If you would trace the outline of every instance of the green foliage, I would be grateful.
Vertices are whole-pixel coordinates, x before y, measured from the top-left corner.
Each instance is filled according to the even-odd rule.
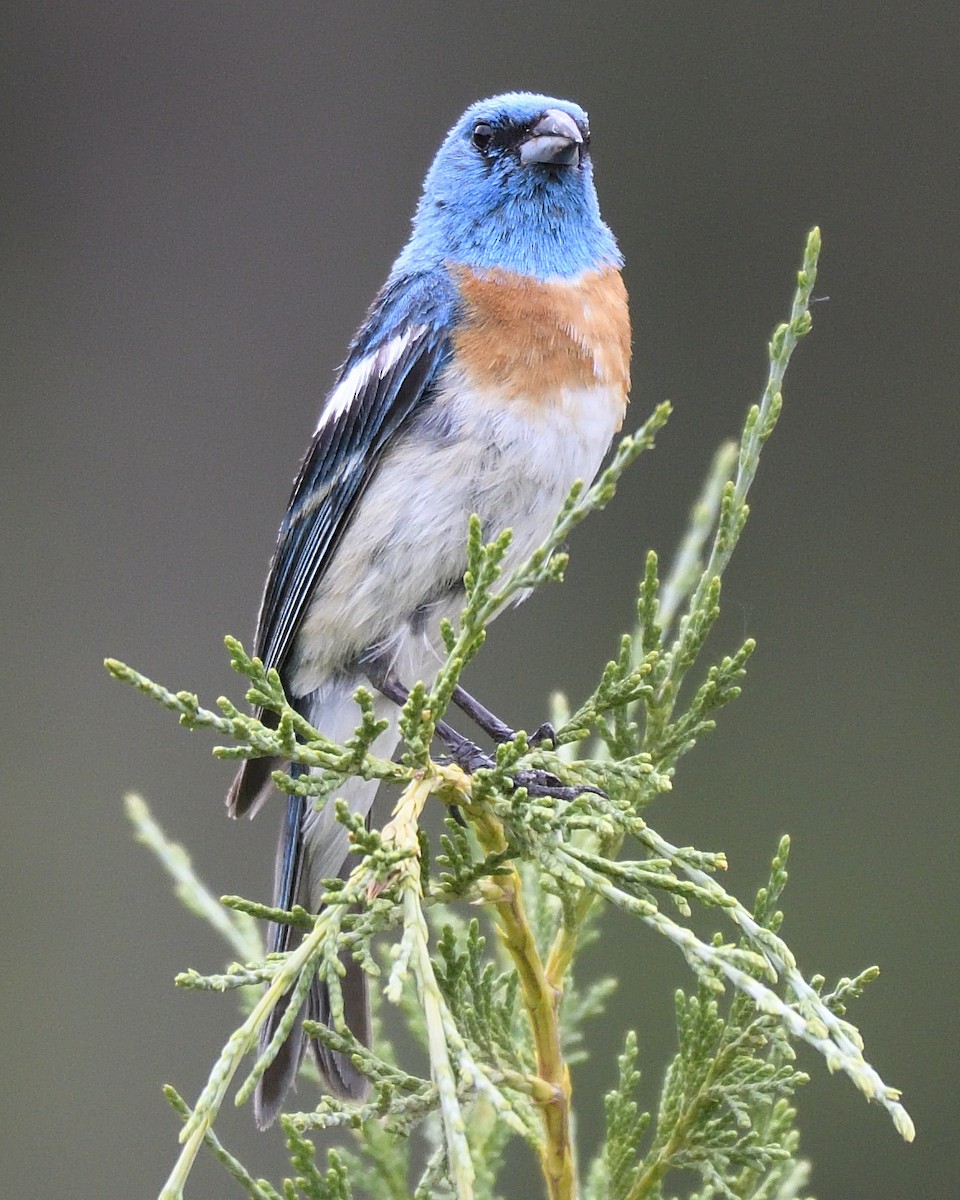
[[[793,1053],[786,1028],[776,1018],[760,1014],[741,991],[735,994],[722,1013],[720,999],[704,981],[695,993],[676,995],[678,1050],[666,1072],[651,1146],[639,1162],[630,1152],[651,1114],[638,1115],[630,1096],[638,1079],[633,1067],[637,1047],[629,1041],[621,1063],[621,1087],[607,1099],[608,1135],[606,1149],[606,1183],[598,1172],[595,1196],[629,1200],[658,1193],[660,1182],[670,1171],[682,1170],[699,1172],[703,1185],[701,1196],[744,1197],[793,1194],[782,1190],[786,1178],[796,1185],[806,1176],[794,1159],[798,1142],[790,1096],[807,1078],[792,1067]],[[769,897],[778,894],[785,880],[786,839],[773,866],[770,886],[759,896],[754,915],[762,911],[776,924],[780,915],[769,908]]]
[[[698,1197],[794,1198],[806,1184],[791,1096],[805,1078],[793,1066],[793,1043],[803,1040],[889,1112],[902,1136],[913,1137],[909,1117],[864,1057],[859,1033],[843,1016],[876,971],[872,968],[826,992],[822,976],[804,977],[779,933],[789,843],[780,843],[767,885],[748,909],[716,881],[727,864],[722,853],[675,847],[648,825],[643,814],[672,787],[678,763],[739,692],[754,642],[703,666],[704,651],[719,614],[722,576],[749,516],[746,497],[780,410],[783,374],[796,341],[806,333],[820,239],[816,230],[810,235],[790,319],[772,335],[768,382],[760,402],[749,410],[739,444],[720,447],[666,580],[651,550],[638,588],[635,629],[623,636],[592,692],[575,707],[555,696],[553,743],[535,744],[522,732],[498,748],[491,766],[471,776],[431,758],[432,737],[465,665],[480,651],[489,621],[521,593],[562,578],[566,555],[559,549],[578,522],[610,501],[624,471],[648,447],[670,413],[665,404],[618,446],[608,469],[591,488],[574,487],[547,541],[520,567],[503,577],[509,530],[485,545],[476,519],[470,525],[465,607],[459,625],[442,630],[448,656],[433,680],[414,687],[400,719],[404,754],[396,763],[370,753],[380,729],[368,692],[359,690],[357,732],[344,747],[332,743],[289,707],[277,676],[228,638],[233,667],[248,680],[247,699],[269,714],[260,722],[224,698],[210,711],[192,693],[169,691],[112,659],[107,669],[175,712],[189,728],[207,728],[231,741],[214,752],[225,759],[272,755],[308,769],[301,774],[275,773],[278,786],[336,806],[336,818],[349,830],[358,865],[347,880],[329,880],[321,914],[284,913],[232,896],[218,904],[197,880],[183,851],[166,840],[140,800],[128,801],[138,835],[165,862],[185,903],[219,929],[240,961],[215,974],[183,973],[177,984],[246,995],[245,1019],[225,1045],[194,1108],[167,1092],[184,1125],[182,1152],[161,1195],[180,1198],[198,1149],[205,1144],[248,1195],[273,1200],[350,1200],[354,1197],[494,1197],[505,1144],[518,1136],[537,1154],[548,1196],[597,1200],[660,1200],[666,1181],[683,1172],[698,1178]],[[583,1025],[603,1011],[613,980],[580,981],[574,968],[611,905],[675,945],[693,970],[692,987],[676,996],[677,1048],[666,1068],[656,1112],[641,1112],[637,1102],[640,1053],[635,1033],[627,1032],[616,1087],[605,1099],[606,1139],[580,1187],[572,1115],[599,1101],[572,1093],[568,1065],[583,1055]],[[307,1023],[310,1034],[351,1057],[372,1084],[369,1100],[356,1106],[325,1095],[313,1110],[282,1117],[292,1173],[279,1189],[252,1178],[215,1138],[213,1122],[245,1057],[255,1058],[235,1097],[242,1103],[273,1056],[317,971],[329,985],[334,1028]],[[372,1048],[358,1043],[342,1021],[342,952],[351,952],[371,978],[376,1035]],[[383,830],[368,830],[335,795],[343,779],[357,775],[400,789],[394,817]],[[380,1009],[395,1004],[430,1064],[426,1075],[402,1063],[384,1035]],[[289,921],[303,933],[294,950],[265,959],[257,924],[264,919]],[[459,811],[433,847],[419,822],[423,807],[438,801]],[[258,1030],[286,991],[295,995],[272,1045],[256,1060]],[[342,1129],[353,1141],[319,1164],[310,1131]],[[690,925],[694,909],[714,914],[724,930],[704,939]]]

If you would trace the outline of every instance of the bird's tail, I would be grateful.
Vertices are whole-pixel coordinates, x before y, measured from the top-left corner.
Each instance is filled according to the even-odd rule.
[[[328,984],[316,978],[287,1039],[259,1081],[254,1095],[254,1114],[257,1125],[263,1129],[274,1123],[288,1090],[294,1083],[309,1041],[326,1089],[340,1098],[360,1100],[367,1094],[367,1080],[356,1070],[349,1058],[306,1036],[301,1025],[304,1018],[332,1025]],[[355,864],[348,852],[346,832],[335,820],[332,798],[318,814],[309,810],[291,814],[301,829],[310,824],[309,836],[301,837],[300,852],[303,858],[298,887],[289,901],[276,896],[278,908],[299,904],[311,912],[321,908],[314,895],[321,879],[338,876],[346,879]],[[340,978],[345,1022],[355,1037],[367,1046],[370,1041],[370,1008],[365,974],[348,952],[340,957],[346,973]],[[369,812],[377,784],[351,780],[335,794],[346,800],[354,812]],[[289,1003],[289,994],[282,998],[261,1028],[258,1052],[263,1054],[272,1039]],[[271,951],[291,950],[299,936],[288,926],[271,925],[268,944]],[[288,836],[288,813],[281,831],[277,861],[277,893],[283,888],[284,854]],[[290,797],[288,803],[293,808],[298,798]]]
[[[333,798],[344,798],[353,812],[368,819],[378,782],[349,779],[337,789],[318,812],[309,798],[289,796],[283,819],[277,853],[274,906],[287,909],[297,903],[311,912],[319,912],[324,879],[348,876],[354,865],[345,828],[335,820]],[[295,1080],[309,1040],[326,1089],[340,1098],[359,1100],[366,1095],[368,1084],[348,1057],[306,1037],[301,1025],[304,1018],[332,1025],[328,986],[316,979],[286,1041],[257,1084],[254,1099],[254,1117],[260,1129],[271,1125],[280,1111],[286,1093]],[[352,698],[360,680],[340,681],[304,699],[304,715],[317,728],[341,744],[350,737],[359,720],[359,712]],[[345,1022],[355,1037],[364,1044],[370,1043],[370,1008],[365,974],[348,952],[340,957],[346,973],[340,978]],[[270,760],[253,760],[244,764],[227,800],[256,793],[242,808],[234,802],[230,811],[256,811],[262,805],[270,771],[278,764]],[[374,753],[388,758],[397,744],[397,708],[381,697],[375,701],[377,716],[391,722],[373,746]],[[271,952],[291,950],[298,935],[290,926],[271,925],[267,942]],[[290,999],[284,996],[261,1028],[259,1050],[262,1054],[272,1040]],[[240,777],[252,767],[258,768],[246,779]]]

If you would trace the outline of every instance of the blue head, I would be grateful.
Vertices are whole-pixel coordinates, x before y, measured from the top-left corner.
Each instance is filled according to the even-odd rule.
[[[416,272],[454,262],[481,268],[501,267],[541,277],[578,275],[583,270],[622,263],[615,239],[601,218],[593,179],[587,114],[575,103],[529,93],[509,93],[473,104],[449,132],[427,174],[422,195],[415,214],[411,238],[394,267],[394,274]]]

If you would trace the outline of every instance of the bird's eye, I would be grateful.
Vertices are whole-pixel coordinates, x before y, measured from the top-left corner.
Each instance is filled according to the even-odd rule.
[[[494,136],[494,130],[490,124],[483,122],[478,122],[474,127],[472,132],[471,139],[473,144],[481,153],[485,153],[489,148]]]

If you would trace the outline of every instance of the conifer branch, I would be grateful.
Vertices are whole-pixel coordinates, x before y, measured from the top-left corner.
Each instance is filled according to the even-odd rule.
[[[720,447],[663,584],[656,553],[648,552],[637,594],[636,621],[582,702],[553,698],[554,744],[533,745],[523,732],[498,748],[491,766],[470,776],[433,758],[433,737],[466,664],[480,651],[489,621],[524,591],[561,579],[567,558],[560,548],[574,526],[611,500],[623,473],[652,442],[670,410],[662,404],[636,434],[623,440],[595,485],[574,487],[549,537],[526,562],[513,565],[509,530],[485,544],[476,518],[470,523],[463,617],[440,631],[448,654],[434,679],[414,685],[399,717],[404,756],[396,763],[370,753],[382,727],[366,688],[357,690],[357,730],[343,747],[327,739],[288,703],[278,675],[227,638],[232,665],[247,681],[247,700],[270,716],[263,722],[222,697],[213,712],[188,691],[170,691],[113,659],[108,671],[177,714],[182,724],[226,739],[214,752],[225,759],[272,756],[305,769],[273,774],[278,788],[333,807],[358,860],[348,879],[328,879],[319,915],[228,896],[218,903],[197,878],[184,851],[166,838],[139,798],[126,801],[137,835],[161,860],[184,903],[219,931],[237,961],[213,973],[183,972],[179,987],[234,992],[244,1012],[192,1110],[169,1088],[169,1101],[184,1120],[181,1154],[160,1196],[181,1200],[195,1156],[204,1145],[255,1200],[434,1199],[493,1200],[505,1142],[515,1135],[534,1147],[550,1200],[659,1200],[671,1174],[694,1171],[702,1184],[699,1198],[798,1198],[809,1170],[799,1155],[793,1092],[806,1078],[793,1067],[793,1044],[803,1040],[887,1112],[905,1140],[913,1137],[911,1118],[864,1055],[863,1041],[845,1011],[877,973],[873,967],[826,990],[823,976],[805,976],[779,931],[789,843],[784,838],[751,908],[720,886],[724,853],[675,846],[649,826],[647,810],[672,789],[681,759],[739,694],[754,645],[751,639],[709,663],[705,652],[719,612],[722,577],[743,530],[760,451],[776,424],[789,355],[807,331],[820,242],[816,229],[809,237],[789,318],[771,337],[767,385],[746,418],[740,441]],[[601,1010],[613,980],[580,981],[576,966],[606,907],[616,907],[677,948],[693,971],[693,988],[676,996],[677,1040],[655,1113],[641,1112],[635,1100],[640,1058],[634,1033],[622,1040],[618,1084],[605,1100],[606,1140],[583,1178],[577,1166],[573,1115],[592,1098],[573,1095],[569,1066],[582,1051],[582,1024]],[[330,993],[331,1024],[304,1021],[307,1034],[350,1060],[372,1087],[360,1105],[325,1095],[313,1110],[281,1117],[293,1174],[280,1188],[252,1177],[213,1133],[217,1113],[249,1055],[235,1098],[243,1103],[283,1042],[317,973]],[[342,955],[350,953],[370,979],[376,1034],[368,1047],[343,1022]],[[382,830],[367,829],[336,792],[351,777],[380,781],[399,795],[392,818]],[[382,1002],[395,1003],[430,1062],[425,1077],[409,1069],[384,1036],[378,1013]],[[301,940],[285,954],[264,956],[260,922],[290,923]],[[420,818],[432,802],[459,812],[433,846]],[[354,1148],[328,1151],[324,1168],[307,1133],[344,1130]],[[283,996],[290,997],[270,1046],[258,1053],[259,1029]],[[693,932],[694,911],[709,911],[725,929],[708,938]],[[426,1156],[410,1158],[412,1134],[423,1134]]]

